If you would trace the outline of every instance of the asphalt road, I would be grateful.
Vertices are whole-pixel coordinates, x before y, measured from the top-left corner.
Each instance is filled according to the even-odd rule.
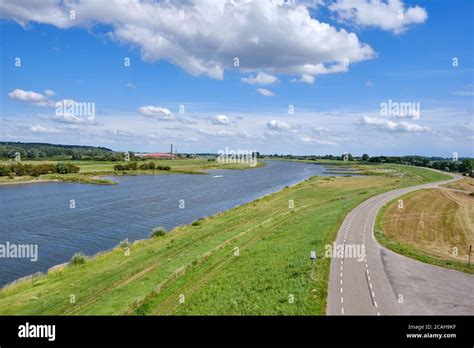
[[[362,203],[348,214],[339,230],[335,245],[344,245],[345,257],[333,257],[331,261],[328,300],[326,312],[329,315],[474,315],[474,275],[468,274],[423,263],[400,255],[380,246],[373,236],[376,214],[384,204],[397,197],[406,193],[423,188],[431,188],[460,179],[458,177],[447,181],[427,184],[387,192],[372,198]],[[364,248],[366,253],[360,253]]]

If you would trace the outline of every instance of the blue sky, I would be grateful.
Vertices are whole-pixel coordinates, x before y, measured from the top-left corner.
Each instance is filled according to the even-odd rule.
[[[0,27],[2,39],[0,98],[0,140],[46,142],[103,146],[122,151],[166,151],[172,141],[182,152],[213,152],[222,149],[254,149],[266,153],[318,154],[339,154],[343,152],[395,155],[412,154],[450,156],[455,151],[461,156],[474,156],[473,81],[473,1],[396,1],[377,3],[367,0],[348,0],[283,3],[233,4],[230,9],[216,6],[216,2],[146,2],[129,7],[124,3],[110,9],[111,2],[93,1],[68,2],[48,1],[38,3],[8,0],[0,5]],[[65,100],[94,104],[95,115],[58,113],[57,103]],[[411,106],[408,113],[381,115],[381,104],[390,101]],[[124,67],[124,58],[130,58],[130,67]],[[239,58],[239,67],[234,66],[234,57]],[[21,58],[21,66],[15,66],[16,58]],[[459,66],[452,66],[456,57]],[[284,16],[294,16],[290,22]],[[72,20],[70,10],[77,16]]]

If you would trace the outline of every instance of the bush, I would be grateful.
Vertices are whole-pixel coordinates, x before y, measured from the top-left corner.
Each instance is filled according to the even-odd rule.
[[[133,163],[122,164],[118,164],[113,167],[115,171],[135,170],[139,169],[138,168],[137,162],[131,162]]]
[[[60,174],[77,173],[79,172],[79,167],[76,165],[69,163],[63,163],[61,162],[56,164],[56,172]]]
[[[131,244],[128,239],[127,237],[126,239],[125,239],[121,241],[120,240],[119,246],[122,248],[128,248],[132,245]]]
[[[72,257],[69,263],[70,266],[75,266],[83,264],[86,262],[86,256],[81,252],[77,253],[75,253]]]
[[[7,166],[3,165],[0,165],[0,176],[7,176],[10,172],[10,171]]]
[[[68,172],[66,165],[63,163],[58,163],[56,166],[56,172],[60,174],[67,174]]]
[[[51,164],[39,164],[35,165],[31,164],[14,163],[0,166],[0,176],[10,176],[15,175],[19,176],[28,175],[34,176],[36,177],[43,174],[59,173],[61,174],[72,173],[76,173],[79,171],[79,167],[75,165],[71,164],[58,163],[57,165]]]
[[[192,226],[197,226],[201,225],[204,219],[200,218],[201,219],[196,220],[191,223]]]
[[[70,163],[66,163],[66,167],[68,171],[68,173],[78,173],[80,169],[80,167],[74,164]]]
[[[154,170],[156,167],[155,163],[151,162],[149,163],[144,163],[139,166],[139,169],[144,170]]]
[[[156,237],[163,236],[165,235],[167,231],[161,226],[154,228],[151,233],[150,236],[152,238]]]

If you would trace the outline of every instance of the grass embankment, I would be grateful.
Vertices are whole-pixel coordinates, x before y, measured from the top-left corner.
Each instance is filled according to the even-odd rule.
[[[130,255],[121,247],[88,259],[84,265],[57,267],[45,276],[34,277],[9,286],[0,291],[0,314],[28,314],[32,315],[57,314],[75,315],[84,314],[168,314],[175,315],[190,314],[213,315],[321,315],[325,314],[330,259],[320,258],[313,264],[309,259],[310,251],[315,250],[321,256],[326,245],[333,242],[339,227],[348,212],[369,197],[388,190],[427,182],[431,175],[410,167],[400,167],[397,173],[390,172],[383,176],[370,176],[329,178],[315,177],[281,191],[189,225],[177,227],[165,236],[136,242],[131,246]],[[294,208],[289,208],[289,200],[294,200]],[[75,295],[75,303],[70,303],[71,295]]]
[[[468,267],[468,261],[469,245],[474,245],[474,197],[467,192],[462,192],[444,189],[424,189],[407,194],[394,200],[382,208],[377,218],[376,225],[376,239],[388,248],[396,252],[423,262],[470,273],[474,273],[474,266]],[[464,178],[463,180],[446,185],[457,189],[471,186]],[[399,207],[399,199],[403,200],[403,208]]]
[[[100,176],[121,175],[146,175],[169,174],[205,174],[207,170],[218,169],[245,169],[254,168],[244,164],[221,163],[216,161],[208,161],[205,159],[180,159],[174,160],[152,159],[147,159],[145,162],[138,161],[138,164],[152,162],[159,166],[169,166],[172,168],[168,171],[162,170],[146,170],[114,171],[114,166],[118,164],[125,164],[130,162],[94,161],[68,161],[80,167],[79,173],[71,174],[45,174],[38,177],[28,176],[16,176],[11,178],[7,176],[0,177],[0,185],[5,184],[56,181],[96,184],[117,184],[112,180],[100,178]],[[24,164],[57,164],[59,161],[23,161]],[[0,161],[0,164],[7,164],[12,162],[6,161]],[[263,166],[264,162],[258,162],[257,167]]]

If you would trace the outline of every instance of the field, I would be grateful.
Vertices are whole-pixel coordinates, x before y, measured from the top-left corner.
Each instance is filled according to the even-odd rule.
[[[325,313],[330,260],[322,257],[325,246],[333,242],[339,227],[347,213],[364,200],[381,192],[435,180],[447,179],[445,175],[418,168],[399,166],[377,167],[386,173],[375,176],[343,177],[313,177],[299,184],[189,225],[177,227],[165,236],[135,242],[129,250],[122,246],[87,259],[86,264],[75,266],[61,265],[50,270],[47,275],[33,276],[5,287],[0,292],[0,314],[13,315],[23,314],[42,315],[51,314],[82,315],[86,314],[127,315],[163,314],[168,315],[198,314],[203,315],[321,315]],[[312,250],[318,251],[318,260],[314,263],[308,258]]]
[[[469,245],[474,245],[474,196],[456,190],[440,189],[425,189],[412,192],[393,201],[382,209],[377,219],[377,230],[376,235],[378,240],[389,248],[397,252],[422,261],[466,272],[474,273],[474,267],[470,268],[466,265],[468,261]],[[458,189],[468,186],[464,180],[446,185]],[[399,207],[399,199],[402,200],[403,208]]]
[[[118,164],[125,164],[129,162],[97,161],[66,161],[74,164],[80,167],[79,173],[73,174],[45,174],[38,177],[26,176],[18,176],[11,178],[7,176],[0,177],[0,184],[8,184],[26,182],[58,181],[87,183],[94,184],[114,184],[112,180],[102,179],[99,176],[116,175],[133,175],[183,173],[190,174],[204,174],[207,170],[218,169],[248,169],[253,167],[243,164],[228,164],[215,161],[209,161],[206,159],[180,159],[174,160],[152,159],[153,160],[139,161],[137,164],[153,162],[157,165],[172,167],[170,171],[156,170],[137,170],[125,172],[114,172],[113,167]],[[46,163],[55,164],[59,161],[22,161],[23,164],[37,164]],[[7,164],[12,162],[6,161],[0,161],[0,164]],[[262,162],[258,162],[256,168],[265,164]]]
[[[443,187],[450,188],[458,190],[467,191],[465,192],[470,193],[474,192],[474,178],[471,178],[467,177],[455,182],[447,184],[441,185]]]

